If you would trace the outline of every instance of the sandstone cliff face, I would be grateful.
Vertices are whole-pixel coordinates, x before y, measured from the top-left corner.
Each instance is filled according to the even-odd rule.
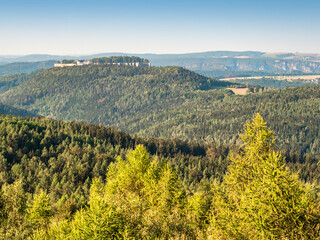
[[[216,69],[223,70],[246,71],[257,71],[272,72],[295,73],[293,72],[302,73],[320,73],[320,62],[311,61],[295,60],[286,60],[264,59],[236,59],[232,58],[226,59],[216,58],[214,59],[206,59],[201,61],[195,59],[194,62],[189,60],[189,62],[184,63],[180,63],[186,68],[193,70],[200,70],[211,71]]]

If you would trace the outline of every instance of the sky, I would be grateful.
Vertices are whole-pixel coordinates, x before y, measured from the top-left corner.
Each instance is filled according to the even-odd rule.
[[[63,55],[78,55],[111,52],[142,53],[183,53],[225,50],[236,51],[291,52],[320,53],[320,0],[185,0],[134,0],[130,1],[126,0],[36,0],[0,0],[0,55],[52,54]]]

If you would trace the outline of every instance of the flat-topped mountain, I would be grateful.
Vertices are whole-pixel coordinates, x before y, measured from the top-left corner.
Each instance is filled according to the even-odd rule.
[[[67,120],[72,120],[118,126],[125,119],[129,119],[144,112],[160,111],[165,108],[171,106],[177,106],[183,102],[192,100],[192,96],[200,91],[226,87],[236,84],[228,82],[216,80],[199,75],[191,71],[178,67],[137,67],[118,65],[104,65],[87,65],[62,68],[53,68],[44,70],[38,73],[27,81],[1,95],[1,99],[6,103],[13,105],[22,107],[29,110],[33,110],[44,116]]]
[[[220,81],[200,75],[180,67],[138,67],[119,65],[104,65],[100,64],[48,69],[39,72],[19,85],[0,95],[0,100],[8,105],[22,108],[50,118],[98,123],[131,133],[149,137],[177,138],[207,142],[230,143],[239,143],[238,134],[246,120],[257,112],[264,116],[278,136],[281,148],[314,153],[319,152],[319,113],[320,86],[314,86],[271,91],[265,88],[248,90],[255,93],[242,96],[233,94],[228,88],[235,84],[225,81]]]
[[[25,66],[32,65],[34,70],[49,67],[31,62],[50,60],[57,62],[57,60],[75,59],[82,60],[98,59],[97,63],[103,59],[109,59],[125,58],[148,59],[153,66],[180,66],[195,71],[199,71],[209,77],[217,77],[229,75],[231,73],[240,74],[247,73],[261,75],[261,73],[283,74],[294,73],[320,73],[320,54],[288,53],[271,53],[252,51],[212,51],[208,52],[193,53],[179,54],[134,54],[136,57],[127,57],[133,54],[123,53],[104,53],[91,55],[75,56],[69,56],[47,55],[43,54],[22,56],[16,57],[0,56],[0,64],[11,63],[15,65],[2,65],[2,72],[0,66],[0,75],[19,73],[27,73]],[[52,61],[50,67],[53,67]],[[74,64],[77,64],[75,60]]]
[[[60,62],[55,64],[54,66],[57,67],[71,67],[75,66],[94,65],[118,65],[133,66],[137,67],[142,66],[149,66],[150,68],[151,64],[150,61],[146,59],[137,57],[121,56],[115,56],[111,57],[105,57],[97,58],[82,60],[75,60],[71,59],[69,60],[65,59]]]

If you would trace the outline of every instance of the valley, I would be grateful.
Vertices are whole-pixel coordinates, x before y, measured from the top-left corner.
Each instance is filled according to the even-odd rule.
[[[32,236],[36,238],[63,238],[76,236],[90,236],[92,230],[88,224],[98,225],[92,219],[101,219],[100,214],[109,209],[104,218],[115,225],[101,224],[108,233],[124,235],[128,234],[136,239],[144,237],[145,231],[154,236],[177,236],[185,233],[189,239],[204,239],[211,234],[212,221],[211,208],[223,209],[222,205],[216,204],[216,187],[223,186],[227,173],[232,171],[233,156],[243,157],[243,144],[246,140],[239,134],[251,126],[248,121],[254,115],[253,123],[262,124],[259,131],[273,131],[276,137],[274,141],[281,157],[275,159],[282,167],[275,168],[297,184],[302,191],[307,191],[291,172],[298,172],[301,180],[317,186],[320,181],[319,155],[320,97],[320,84],[282,89],[249,85],[245,82],[255,78],[241,78],[242,84],[229,79],[219,80],[201,75],[181,67],[155,67],[115,63],[79,65],[41,69],[28,74],[14,74],[0,77],[0,113],[0,136],[2,140],[0,144],[0,202],[10,207],[3,209],[0,226],[0,237],[7,238],[16,228],[21,236]],[[169,232],[161,225],[159,230],[152,232],[156,221],[165,222],[171,218],[167,223],[175,229]],[[12,207],[10,191],[20,203]],[[267,130],[263,124],[261,116],[266,120],[271,130]],[[315,226],[311,225],[310,236],[316,236]],[[141,201],[145,207],[136,208],[135,201]],[[38,214],[43,205],[47,215]],[[130,198],[124,198],[118,189],[126,193]],[[19,213],[12,216],[12,209],[18,209]],[[171,210],[167,211],[167,201],[170,201]],[[274,81],[284,82],[279,75]],[[291,81],[300,81],[301,75]],[[310,215],[318,210],[310,209]],[[204,223],[198,224],[199,219],[203,219]],[[141,210],[139,217],[134,214]],[[27,200],[31,195],[33,200]]]
[[[308,153],[319,154],[319,120],[317,116],[320,112],[319,106],[320,92],[319,85],[270,91],[269,88],[251,87],[247,90],[239,83],[217,80],[199,75],[194,72],[178,67],[138,67],[111,65],[90,65],[88,66],[76,66],[68,68],[52,68],[24,76],[17,86],[1,94],[0,99],[5,104],[13,106],[50,118],[68,121],[83,121],[89,123],[111,126],[119,130],[145,137],[176,138],[184,140],[206,143],[231,144],[240,144],[238,134],[247,119],[258,112],[265,117],[273,131],[277,133],[280,148],[288,150],[293,148],[303,154]],[[230,89],[237,91],[249,91],[249,95],[235,95]]]
[[[311,0],[297,1],[262,0],[258,1],[220,0],[148,1],[78,1],[74,0],[36,1],[1,1],[0,17],[0,240],[320,240],[320,30],[320,1]]]

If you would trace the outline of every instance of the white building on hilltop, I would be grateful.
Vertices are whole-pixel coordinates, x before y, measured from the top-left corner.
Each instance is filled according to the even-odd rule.
[[[54,64],[54,67],[70,67],[74,66],[93,65],[123,65],[128,66],[141,67],[146,66],[151,67],[151,63],[149,62],[108,62],[104,63],[92,62],[92,60],[64,60],[62,61]]]
[[[91,60],[76,60],[78,61],[74,61],[69,63],[63,63],[63,61],[59,63],[55,63],[54,66],[55,67],[67,67],[76,66],[89,65],[93,64]]]

